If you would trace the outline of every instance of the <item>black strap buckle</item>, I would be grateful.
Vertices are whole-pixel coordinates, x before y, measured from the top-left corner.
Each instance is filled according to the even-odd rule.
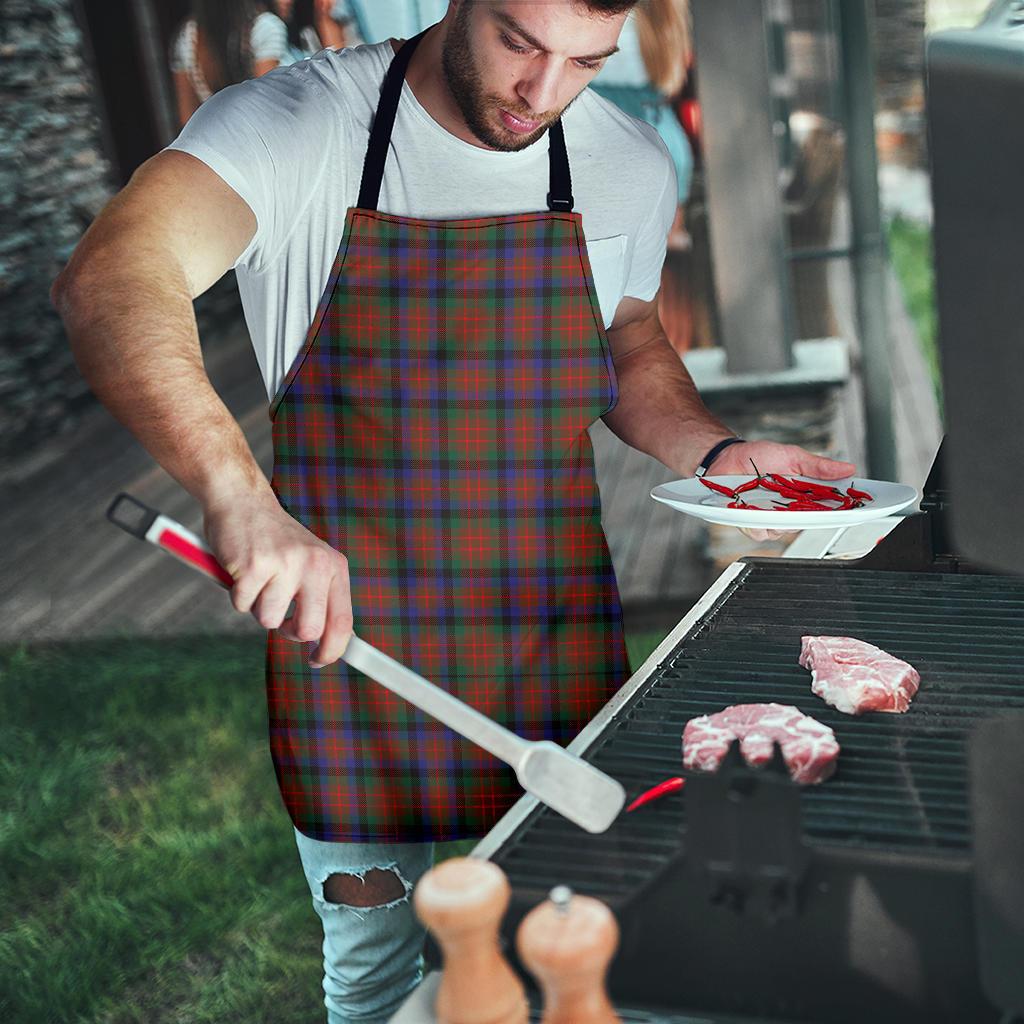
[[[567,198],[560,198],[554,197],[550,191],[547,195],[547,202],[549,210],[557,212],[571,212],[573,208],[574,200],[571,194]]]

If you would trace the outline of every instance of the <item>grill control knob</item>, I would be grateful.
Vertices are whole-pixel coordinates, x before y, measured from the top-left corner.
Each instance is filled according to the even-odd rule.
[[[502,870],[491,862],[470,858],[453,858],[436,866],[421,878],[415,890],[413,900],[417,915],[435,937],[443,952],[444,962],[438,989],[435,1010],[437,1024],[526,1024],[529,1015],[524,987],[500,952],[497,929],[509,903],[511,888]]]
[[[574,894],[566,887],[560,886],[553,890],[548,900],[535,907],[523,920],[517,933],[517,949],[523,962],[536,978],[544,995],[543,1024],[620,1024],[620,1020],[609,1000],[605,986],[606,971],[618,945],[619,929],[613,914],[605,904],[594,898]]]

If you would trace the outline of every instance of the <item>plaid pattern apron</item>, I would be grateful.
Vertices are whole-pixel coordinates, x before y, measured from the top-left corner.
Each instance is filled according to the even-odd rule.
[[[568,165],[560,123],[551,129],[552,190],[547,211],[450,221],[393,216],[375,209],[404,72],[418,37],[404,45],[388,71],[368,150],[359,204],[348,211],[339,250],[307,339],[272,402],[275,494],[291,515],[348,559],[356,634],[521,736],[567,744],[629,676],[617,586],[600,519],[600,502],[587,427],[617,401],[615,375],[589,266],[580,213],[571,212]],[[267,684],[271,749],[283,800],[299,832],[326,841],[442,841],[484,834],[522,794],[512,770],[341,661],[316,671],[307,665],[307,647],[268,633]]]

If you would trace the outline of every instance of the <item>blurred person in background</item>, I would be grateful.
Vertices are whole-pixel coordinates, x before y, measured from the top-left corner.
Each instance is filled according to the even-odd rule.
[[[343,0],[275,0],[274,6],[277,14],[287,26],[288,56],[282,63],[290,64],[314,55],[325,48],[340,49],[352,44],[351,34],[348,29],[351,18]]]
[[[692,346],[695,303],[692,288],[696,278],[688,256],[681,255],[691,248],[691,238],[684,226],[684,209],[691,192],[695,153],[676,109],[686,83],[692,60],[692,38],[688,0],[645,0],[630,11],[620,34],[618,52],[611,54],[589,88],[631,115],[655,127],[671,158],[676,172],[677,203],[670,231],[659,300],[659,316],[673,348],[680,353]]]
[[[283,63],[288,63],[288,31],[285,23],[256,0],[193,0],[191,14],[180,27],[172,43],[170,61],[176,96],[179,126],[183,126],[201,104],[223,88],[266,73]]]
[[[447,0],[335,0],[337,11],[345,13],[351,19],[350,34],[359,43],[376,43],[392,37],[399,38],[409,38],[443,18],[448,6]]]
[[[688,0],[646,0],[634,7],[624,24],[619,40],[619,51],[610,56],[590,87],[632,116],[642,119],[655,127],[669,151],[676,170],[679,204],[670,239],[670,244],[684,245],[683,207],[689,195],[694,163],[693,149],[675,111],[675,101],[683,90],[692,56],[692,40]]]

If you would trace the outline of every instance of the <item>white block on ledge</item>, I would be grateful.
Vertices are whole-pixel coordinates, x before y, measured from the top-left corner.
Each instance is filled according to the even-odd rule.
[[[684,364],[701,394],[744,393],[759,393],[777,391],[797,391],[844,384],[850,377],[848,342],[840,337],[797,341],[793,346],[794,365],[789,369],[778,371],[735,374],[726,373],[726,351],[722,347],[693,349],[683,355]]]

